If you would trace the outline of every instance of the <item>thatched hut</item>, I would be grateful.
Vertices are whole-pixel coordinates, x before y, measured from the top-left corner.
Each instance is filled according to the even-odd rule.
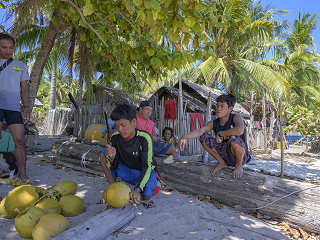
[[[201,118],[203,118],[204,125],[206,124],[207,114],[207,104],[209,95],[213,96],[212,97],[213,112],[216,101],[216,98],[223,93],[221,91],[182,80],[183,104],[183,132],[179,133],[178,121],[179,117],[178,104],[178,98],[179,92],[178,87],[178,83],[173,87],[163,87],[157,90],[150,98],[153,103],[153,107],[154,109],[152,118],[156,124],[156,126],[159,130],[160,136],[164,127],[169,127],[173,128],[176,136],[180,137],[186,133],[191,131],[193,113],[199,113]],[[187,146],[183,154],[186,155],[195,155],[202,154],[203,150],[198,139],[188,140]],[[174,100],[176,104],[176,119],[165,119],[165,105],[167,100]],[[236,104],[235,111],[241,114],[244,118],[248,118],[249,114],[240,104]],[[195,123],[198,129],[200,126],[200,121],[196,120]],[[210,119],[215,117],[213,114]]]
[[[82,106],[77,110],[73,107],[71,111],[61,111],[61,109],[49,110],[46,118],[44,122],[51,124],[47,124],[44,128],[45,131],[42,133],[49,135],[58,135],[65,134],[68,128],[73,128],[73,134],[81,138],[84,136],[85,131],[89,125],[94,124],[104,124],[105,120],[103,112],[107,111],[110,107],[112,102],[121,103],[126,103],[135,104],[135,103],[132,97],[120,89],[116,89],[94,84],[91,98],[88,101],[87,97],[84,97]]]
[[[178,124],[179,114],[178,109],[176,112],[176,119],[165,119],[165,104],[166,100],[172,100],[176,101],[176,110],[178,103],[178,96],[179,94],[178,89],[174,88],[166,87],[161,87],[151,96],[149,100],[151,100],[153,104],[153,111],[152,120],[155,122],[156,126],[159,130],[160,135],[162,135],[162,130],[166,127],[170,127],[174,130],[175,136],[179,136],[179,137],[190,130],[190,119],[189,112],[205,114],[206,110],[206,105],[197,99],[183,92],[183,106],[184,126],[184,130],[182,134],[179,133],[179,129]],[[185,152],[184,150],[184,155],[189,155],[202,154],[202,150],[200,144],[198,140],[189,140]]]
[[[182,88],[183,92],[188,94],[188,95],[192,96],[200,101],[204,104],[207,105],[209,95],[211,95],[212,99],[212,104],[213,110],[215,109],[217,97],[225,93],[222,92],[222,91],[208,87],[204,85],[201,85],[194,83],[186,81],[182,81]],[[236,104],[233,111],[237,113],[241,114],[241,116],[245,118],[249,118],[250,116],[249,112],[242,106],[238,103],[236,103]],[[179,84],[177,82],[174,86],[174,88],[178,89],[179,88]]]

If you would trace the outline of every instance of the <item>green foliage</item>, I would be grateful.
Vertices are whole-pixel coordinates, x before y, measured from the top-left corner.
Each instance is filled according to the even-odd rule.
[[[291,34],[287,40],[286,39],[286,43],[290,51],[293,52],[297,50],[297,48],[303,44],[309,46],[314,43],[312,37],[311,33],[315,28],[316,22],[317,22],[316,18],[317,14],[314,14],[312,17],[309,13],[302,15],[300,12],[298,17],[299,18],[294,21],[294,28]]]
[[[204,48],[208,50],[203,53],[205,60],[199,67],[205,79],[207,84],[215,85],[219,83],[223,84],[228,90],[239,96],[244,92],[248,95],[248,86],[258,92],[264,92],[268,91],[271,95],[278,97],[282,95],[289,95],[288,81],[280,74],[258,60],[264,59],[272,44],[274,29],[273,12],[263,8],[260,3],[254,4],[253,1],[246,1],[230,0],[228,1],[217,1],[213,10],[212,16],[210,15],[211,21],[206,31],[209,40],[204,43]]]
[[[290,106],[286,107],[285,112],[285,116],[287,120],[288,126],[283,130],[287,131],[291,131],[294,130],[298,132],[303,136],[319,136],[320,134],[320,110],[319,105],[316,107],[312,109],[298,105],[294,106]]]

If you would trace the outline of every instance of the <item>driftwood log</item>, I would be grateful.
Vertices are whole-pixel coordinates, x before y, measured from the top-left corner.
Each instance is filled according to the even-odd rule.
[[[211,165],[200,162],[188,161],[177,161],[169,165],[164,164],[161,159],[157,159],[159,173],[162,180],[167,184],[179,191],[187,192],[209,196],[221,202],[230,206],[240,205],[243,210],[254,210],[251,208],[259,208],[258,211],[275,219],[279,219],[290,223],[311,232],[320,233],[320,184],[314,184],[298,181],[286,179],[254,172],[246,171],[241,179],[236,180],[232,178],[232,169],[223,169],[220,175],[213,178],[210,174]],[[56,154],[60,162],[64,161],[76,166],[81,166],[81,156],[89,150],[92,146],[85,144],[68,142],[62,145],[54,145],[53,150]],[[98,157],[99,150],[94,150],[87,155],[87,168],[97,171],[102,171]]]
[[[65,240],[69,239],[84,240],[104,240],[108,238],[111,234],[127,225],[131,221],[135,218],[136,214],[136,207],[125,207],[127,208],[115,209],[110,209],[105,211],[74,227],[69,229],[53,238],[51,240]]]

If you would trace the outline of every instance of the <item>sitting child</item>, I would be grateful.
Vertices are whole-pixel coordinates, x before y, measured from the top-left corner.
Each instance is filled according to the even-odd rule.
[[[7,125],[3,124],[0,141],[0,177],[8,177],[8,175],[11,179],[13,176],[17,174],[18,169],[16,164],[16,160],[15,156],[13,152],[15,147],[12,135],[11,134],[7,129]]]
[[[174,136],[174,134],[173,129],[169,127],[165,127],[162,132],[162,137],[161,141],[172,145],[176,148],[177,156],[178,160],[181,156],[180,153],[178,149],[178,140],[176,136]]]
[[[177,139],[174,135],[173,129],[169,127],[165,127],[162,132],[162,139],[161,139],[162,141],[167,143],[172,144],[176,147],[177,147],[177,143],[178,143]]]

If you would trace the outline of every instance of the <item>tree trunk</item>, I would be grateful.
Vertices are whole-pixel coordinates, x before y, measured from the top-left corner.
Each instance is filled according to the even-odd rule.
[[[70,40],[70,45],[68,55],[68,66],[70,78],[70,82],[68,83],[71,83],[73,78],[73,70],[74,54],[76,42],[77,36],[77,32],[75,28],[72,28]]]
[[[37,56],[30,75],[30,98],[29,96],[31,109],[31,112],[34,105],[35,97],[36,99],[38,89],[42,75],[45,64],[47,60],[54,45],[54,42],[56,38],[59,31],[63,31],[64,27],[61,23],[60,17],[57,10],[55,10],[52,16],[52,18],[56,17],[58,19],[58,23],[59,23],[56,27],[52,20],[51,21],[47,30],[44,38],[41,43],[41,47],[39,52]]]
[[[228,168],[223,170],[219,176],[213,178],[209,172],[210,166],[202,163],[190,162],[176,162],[168,166],[158,161],[158,169],[162,180],[170,186],[179,191],[209,196],[218,201],[231,206],[240,205],[242,209],[247,208],[255,208],[263,206],[279,199],[294,192],[297,192],[285,198],[257,211],[261,213],[276,219],[287,221],[293,225],[298,226],[308,231],[320,233],[320,208],[318,207],[320,203],[320,196],[319,185],[284,179],[276,177],[253,172],[245,172],[244,176],[238,180],[232,179],[232,170]],[[311,189],[306,191],[300,192],[307,189]]]
[[[222,170],[221,174],[213,178],[210,172],[212,165],[202,163],[200,155],[197,162],[188,161],[183,158],[169,165],[163,163],[163,159],[156,158],[158,171],[161,178],[165,183],[179,191],[209,196],[218,201],[231,206],[240,205],[245,212],[251,210],[246,208],[253,208],[262,207],[258,211],[273,218],[289,222],[293,225],[298,226],[308,231],[320,233],[320,190],[319,192],[320,185],[291,180],[249,171],[246,171],[241,179],[234,179],[232,176],[232,169],[228,168]],[[92,169],[103,173],[98,157],[99,147],[91,145],[75,142],[54,143],[52,150],[58,157],[61,160],[80,168],[83,156],[90,148],[94,148],[86,155],[86,168],[83,170]]]
[[[79,45],[80,57],[80,65],[79,82],[77,94],[77,102],[79,107],[83,106],[82,105],[83,87],[83,83],[85,79],[87,71],[87,49],[85,42],[81,41],[80,41]]]
[[[51,80],[50,89],[50,94],[49,105],[49,109],[52,110],[56,108],[56,76],[57,66],[56,62],[54,62],[52,68]]]
[[[273,110],[272,107],[271,103],[269,103],[270,105],[270,119],[269,134],[269,140],[270,148],[273,149],[273,133],[274,125],[275,115]]]
[[[25,26],[29,19],[27,18],[29,17],[19,17],[21,16],[17,13],[15,13],[13,21],[11,28],[10,35],[15,38],[17,37],[17,36],[21,31],[24,26]]]
[[[262,127],[264,139],[264,151],[268,150],[267,149],[267,142],[268,138],[267,134],[266,119],[266,101],[265,96],[263,96],[262,101],[262,112],[263,114],[262,119],[263,129]]]
[[[314,137],[312,143],[311,142],[311,147],[309,151],[309,152],[314,153],[319,153],[320,151],[320,137]]]
[[[280,137],[281,159],[281,177],[284,177],[284,143],[283,138],[284,140],[283,127],[283,118],[282,113],[283,115],[282,110],[282,100],[280,97],[279,104],[279,116]]]

